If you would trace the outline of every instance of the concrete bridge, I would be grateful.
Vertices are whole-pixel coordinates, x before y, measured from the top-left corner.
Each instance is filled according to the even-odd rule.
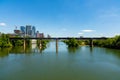
[[[94,38],[88,37],[81,37],[83,38],[79,37],[59,37],[45,38],[38,38],[26,37],[27,38],[22,37],[14,38],[16,37],[11,37],[8,39],[13,40],[24,40],[24,46],[23,44],[25,50],[26,44],[26,40],[40,40],[40,46],[41,44],[41,40],[56,40],[56,53],[58,53],[58,41],[61,40],[68,40],[73,38],[79,40],[89,40],[90,42],[90,47],[93,47],[93,40],[104,40],[109,38],[105,37],[92,37]],[[41,45],[40,48],[42,47]]]
[[[106,37],[91,37],[93,38],[89,37],[81,37],[83,38],[79,37],[57,37],[45,38],[39,38],[27,37],[26,38],[22,37],[14,38],[16,37],[10,37],[10,39],[31,39],[44,40],[57,40],[55,39],[60,40],[66,40],[74,38],[74,39],[81,40],[92,40],[90,39],[95,40],[100,40],[109,39]]]
[[[14,38],[16,37],[11,37],[8,39],[13,40],[24,40],[24,48],[26,45],[25,41],[26,42],[25,40],[29,40],[27,39],[31,40],[35,39],[34,40],[56,40],[56,48],[58,51],[57,47],[58,49],[58,40],[68,40],[73,38],[79,40],[89,40],[90,42],[90,47],[94,46],[93,45],[93,40],[104,40],[109,38],[105,37],[92,37],[94,38],[88,37],[81,37],[83,38],[79,37],[58,37],[44,38],[38,38],[26,37],[27,38],[22,37]],[[42,41],[40,41],[40,42],[41,42]],[[41,43],[40,44],[41,46]]]

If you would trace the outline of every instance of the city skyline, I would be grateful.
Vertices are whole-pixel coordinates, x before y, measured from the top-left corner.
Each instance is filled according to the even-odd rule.
[[[45,37],[44,33],[42,33],[37,30],[36,31],[36,27],[32,25],[26,25],[24,26],[20,26],[18,27],[17,25],[13,31],[15,32],[13,33],[8,33],[9,35],[14,36],[26,37],[39,38],[44,38]],[[45,35],[49,37],[50,35],[49,34]]]
[[[15,25],[18,26],[30,24],[30,25],[34,25],[37,29],[39,31],[42,33],[49,34],[53,37],[77,37],[81,36],[90,37],[102,37],[104,36],[109,37],[114,36],[120,34],[120,30],[119,32],[120,26],[120,2],[119,0],[12,0],[14,1],[8,0],[0,0],[0,32],[8,33],[12,33],[15,28]]]

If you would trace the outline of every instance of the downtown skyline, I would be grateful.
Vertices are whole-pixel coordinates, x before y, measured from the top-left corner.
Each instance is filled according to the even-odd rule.
[[[120,4],[119,6],[120,2],[119,0],[0,0],[0,32],[9,33],[13,33],[13,31],[15,28],[15,26],[28,25],[35,25],[38,30],[39,31],[46,34],[50,34],[53,37],[77,37],[81,36],[88,37],[100,37],[107,36],[109,37],[114,36],[120,34]]]

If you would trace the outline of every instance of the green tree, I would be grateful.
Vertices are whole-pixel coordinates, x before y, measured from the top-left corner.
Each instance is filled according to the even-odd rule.
[[[68,47],[78,47],[79,45],[79,41],[73,38],[68,40],[62,41],[68,45]]]
[[[9,36],[5,34],[2,34],[0,37],[0,47],[12,47],[12,45],[9,40]]]
[[[94,45],[97,46],[105,47],[109,48],[113,48],[120,49],[120,36],[115,36],[115,37],[107,39],[108,40],[94,40]]]

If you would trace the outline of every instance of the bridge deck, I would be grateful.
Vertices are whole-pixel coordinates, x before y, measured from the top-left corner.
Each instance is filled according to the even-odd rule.
[[[107,37],[92,37],[94,38],[86,37],[82,38],[74,37],[61,37],[55,38],[57,37],[47,38],[35,38],[29,37],[31,38],[25,38],[21,37],[17,38],[12,37],[9,39],[42,39],[55,40],[53,39],[65,40],[74,38],[80,40],[91,40],[89,39],[95,40],[108,39]]]

